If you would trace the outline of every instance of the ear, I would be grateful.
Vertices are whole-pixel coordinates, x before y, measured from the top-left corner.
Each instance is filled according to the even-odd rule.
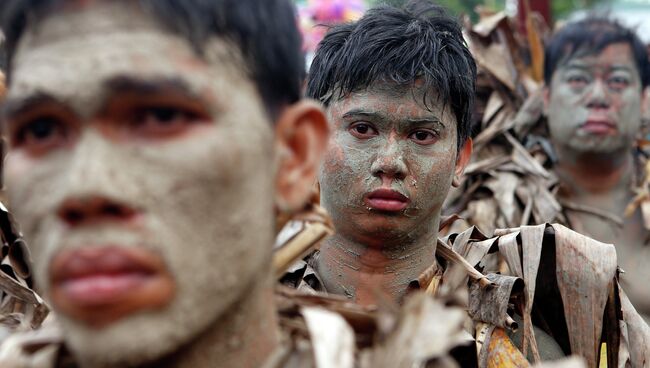
[[[649,103],[650,103],[649,98],[650,90],[650,86],[645,88],[642,92],[641,107],[642,115],[646,115],[649,111],[647,110],[650,108]]]
[[[550,98],[550,89],[546,86],[544,86],[543,89],[542,93],[543,99],[543,114],[545,117],[548,116],[548,110]]]
[[[325,115],[320,105],[314,101],[308,100],[302,100],[285,108],[276,123],[275,134],[275,144],[277,155],[276,190],[276,204],[280,212],[291,213],[302,209],[309,197],[316,179],[316,174],[320,164],[322,156],[327,145],[329,129]]]
[[[452,185],[457,188],[460,184],[460,179],[464,172],[465,168],[470,161],[473,148],[473,142],[471,138],[468,138],[460,149],[458,155],[456,162],[454,177],[452,181]]]

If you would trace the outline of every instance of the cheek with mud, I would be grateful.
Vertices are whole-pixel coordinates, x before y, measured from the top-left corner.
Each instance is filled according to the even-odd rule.
[[[440,152],[433,156],[420,156],[415,154],[409,155],[411,177],[406,179],[406,185],[411,186],[410,190],[412,194],[413,204],[417,209],[419,215],[430,219],[439,215],[443,203],[451,186],[451,183],[454,173],[455,156],[452,149],[446,151]]]
[[[400,147],[395,153],[402,156],[408,168],[406,177],[402,180],[392,180],[391,188],[407,194],[411,202],[400,216],[383,216],[379,218],[363,203],[363,195],[381,186],[381,179],[373,175],[371,171],[376,148],[365,147],[360,149],[338,137],[333,137],[320,172],[321,200],[323,205],[331,215],[338,233],[356,237],[360,232],[367,231],[371,232],[376,231],[397,235],[417,232],[417,227],[429,228],[438,217],[443,203],[451,185],[454,171],[455,156],[453,148],[439,149],[434,153],[424,154],[408,147],[410,142],[399,142]]]
[[[616,134],[603,136],[588,133],[579,128],[588,120],[590,112],[587,105],[585,94],[578,94],[570,90],[569,86],[559,83],[552,90],[548,111],[548,122],[551,136],[555,145],[566,147],[578,152],[612,152],[630,145],[639,131],[641,124],[641,102],[640,93],[632,87],[618,95],[612,96],[610,103],[610,116],[616,120],[617,130]]]
[[[370,190],[374,181],[370,171],[370,164],[371,155],[367,152],[350,146],[334,137],[330,141],[319,175],[319,180],[321,187],[321,200],[324,207],[330,214],[338,231],[351,225],[352,216],[361,215],[369,212],[363,202],[363,194]]]

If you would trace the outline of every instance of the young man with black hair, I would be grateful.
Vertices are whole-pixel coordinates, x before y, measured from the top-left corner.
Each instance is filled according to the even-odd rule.
[[[329,128],[319,104],[299,98],[304,70],[293,10],[289,0],[263,0],[37,1],[2,1],[0,11],[9,51],[8,96],[4,104],[3,124],[10,146],[5,168],[8,197],[32,250],[36,288],[50,304],[61,328],[46,320],[42,329],[10,336],[0,348],[0,367],[13,367],[219,367],[352,367],[455,366],[448,354],[460,345],[470,349],[465,361],[477,360],[463,330],[464,313],[421,296],[398,314],[377,314],[334,298],[296,296],[294,291],[276,292],[271,273],[271,246],[275,233],[275,214],[300,212],[310,196]],[[440,338],[434,343],[415,346],[412,341],[428,341],[430,326],[436,326]],[[344,317],[362,327],[354,331]]]
[[[635,146],[641,127],[646,88],[650,83],[650,64],[645,46],[631,29],[625,28],[615,21],[601,18],[590,18],[579,22],[569,24],[556,33],[546,47],[544,75],[546,85],[544,99],[550,139],[558,159],[553,168],[560,181],[559,199],[588,209],[581,211],[563,210],[569,227],[603,242],[615,244],[621,268],[626,272],[619,278],[635,307],[650,321],[650,289],[646,286],[650,276],[650,268],[646,266],[650,259],[649,228],[647,204],[642,204],[643,211],[628,206],[648,202],[642,191],[638,192],[631,190],[640,186],[645,176],[642,155]],[[601,212],[609,213],[622,221],[617,223],[604,216],[599,216]],[[641,200],[634,204],[635,198]]]
[[[422,2],[410,4],[403,8],[381,7],[369,10],[358,22],[333,28],[318,47],[310,72],[307,95],[326,104],[331,130],[331,137],[319,175],[322,205],[332,216],[335,234],[323,242],[319,250],[285,276],[284,282],[342,295],[364,305],[380,304],[390,301],[399,303],[410,290],[419,288],[442,296],[457,288],[463,291],[466,280],[440,258],[450,261],[444,242],[448,242],[473,265],[477,265],[491,253],[498,253],[507,260],[507,269],[514,277],[490,275],[496,289],[483,288],[475,281],[471,282],[468,309],[475,322],[475,337],[480,345],[479,366],[501,361],[500,352],[514,350],[496,348],[503,328],[515,325],[509,316],[521,316],[524,334],[518,337],[523,353],[532,351],[531,359],[552,359],[571,353],[583,356],[591,367],[606,355],[608,363],[631,360],[633,366],[642,366],[647,354],[648,330],[623,339],[630,343],[633,358],[618,354],[619,331],[604,335],[605,346],[615,350],[600,354],[603,323],[598,317],[581,322],[585,314],[604,316],[604,303],[612,294],[611,307],[621,309],[615,282],[616,265],[612,247],[550,225],[504,231],[504,237],[488,239],[473,228],[439,243],[440,211],[450,186],[457,182],[471,155],[472,145],[469,132],[476,66],[463,40],[460,25],[440,8]],[[597,294],[583,288],[591,276],[581,278],[580,273],[556,264],[553,251],[563,255],[566,249],[581,255],[583,245],[608,256],[607,266],[595,270],[603,286]],[[588,301],[573,308],[577,313],[562,318],[562,301],[568,304],[570,300]],[[608,326],[619,326],[621,313],[606,316]],[[572,236],[581,239],[574,246],[563,241]],[[627,308],[626,321],[634,321],[635,312]],[[533,331],[533,322],[544,327]],[[556,276],[555,268],[566,272]],[[500,297],[490,294],[498,289]]]
[[[388,7],[370,9],[358,22],[337,27],[329,32],[320,45],[312,64],[306,94],[325,103],[331,126],[331,138],[320,174],[321,203],[332,217],[336,233],[322,244],[315,265],[325,288],[334,293],[345,294],[361,304],[372,304],[385,293],[397,301],[404,296],[410,282],[433,263],[441,208],[451,183],[461,174],[471,154],[472,142],[468,135],[476,71],[475,63],[463,41],[459,24],[437,7],[406,10]]]

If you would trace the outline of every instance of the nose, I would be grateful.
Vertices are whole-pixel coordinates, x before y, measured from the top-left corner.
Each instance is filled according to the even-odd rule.
[[[373,176],[381,178],[382,180],[387,179],[391,179],[404,180],[407,174],[407,166],[402,152],[399,147],[399,143],[394,139],[390,139],[387,143],[378,153],[371,167],[371,171]]]
[[[590,92],[588,96],[588,102],[587,107],[592,108],[609,108],[609,101],[608,94],[605,87],[604,83],[598,78],[593,84]]]
[[[124,158],[118,147],[106,139],[98,132],[92,129],[87,129],[81,135],[62,174],[61,190],[57,194],[57,205],[55,209],[57,217],[67,225],[74,227],[106,222],[127,222],[137,216],[138,212],[131,204],[133,199],[137,199],[130,190],[129,178],[124,169],[119,167],[123,161],[118,158]]]
[[[128,206],[103,197],[95,196],[93,197],[69,198],[63,201],[57,212],[59,218],[68,225],[74,227],[105,222],[126,222],[133,219],[137,214],[136,210]]]

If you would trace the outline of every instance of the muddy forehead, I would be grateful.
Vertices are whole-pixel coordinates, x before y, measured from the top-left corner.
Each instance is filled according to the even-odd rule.
[[[99,108],[105,97],[105,82],[118,77],[134,77],[147,80],[163,79],[172,80],[181,77],[196,95],[215,94],[214,89],[226,88],[230,83],[251,84],[243,67],[242,58],[236,47],[217,37],[212,38],[205,44],[204,57],[200,57],[186,39],[168,30],[134,1],[104,1],[85,6],[69,5],[45,16],[39,23],[29,26],[20,41],[13,63],[12,78],[8,96],[10,101],[20,100],[36,95],[46,94],[70,105],[81,114],[90,114]]]
[[[580,68],[587,70],[596,70],[600,72],[607,72],[617,70],[624,70],[639,78],[640,74],[632,50],[629,44],[622,42],[618,43],[613,43],[600,50],[585,49],[577,52],[573,55],[565,55],[557,67],[557,71],[566,71],[567,69]]]
[[[328,109],[328,113],[331,119],[343,118],[346,114],[358,112],[379,113],[393,121],[425,120],[438,121],[444,126],[450,128],[455,126],[455,116],[452,111],[450,102],[442,100],[435,90],[425,89],[423,81],[418,81],[409,85],[398,85],[394,83],[382,82],[376,82],[366,89],[354,92],[333,102]]]
[[[46,13],[34,24],[28,24],[28,29],[23,37],[22,44],[28,43],[32,47],[67,39],[73,36],[82,37],[109,32],[114,32],[116,28],[128,32],[142,30],[157,30],[161,29],[154,18],[145,13],[137,1],[114,0],[116,1],[93,1],[89,2],[71,1],[66,1],[53,11]]]

